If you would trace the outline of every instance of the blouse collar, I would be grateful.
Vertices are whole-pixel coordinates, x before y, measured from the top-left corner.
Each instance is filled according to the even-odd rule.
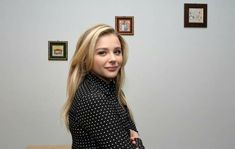
[[[92,73],[88,73],[86,76],[86,78],[91,85],[102,92],[108,95],[115,94],[116,87],[115,86],[115,82],[113,80],[109,82],[107,82],[96,75],[97,74]]]

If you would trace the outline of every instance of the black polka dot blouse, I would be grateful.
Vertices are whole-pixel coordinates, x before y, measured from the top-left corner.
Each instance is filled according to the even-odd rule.
[[[115,93],[115,84],[112,82],[108,84],[104,81],[92,73],[88,73],[76,92],[75,97],[70,110],[69,115],[69,126],[72,137],[72,149],[134,149],[135,147],[130,141],[130,129],[137,131],[136,127],[134,123],[130,118],[127,108],[123,109],[120,105],[118,101],[117,97]]]

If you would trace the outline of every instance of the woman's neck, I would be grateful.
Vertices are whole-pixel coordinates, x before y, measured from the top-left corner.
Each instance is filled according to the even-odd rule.
[[[108,84],[113,80],[113,79],[102,77],[104,76],[101,76],[94,72],[90,72],[99,78],[104,81]]]

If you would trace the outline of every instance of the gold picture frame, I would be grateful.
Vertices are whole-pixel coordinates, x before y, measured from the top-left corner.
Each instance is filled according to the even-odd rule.
[[[118,33],[122,35],[134,35],[134,16],[115,16],[115,28]]]
[[[66,41],[48,41],[48,60],[64,61],[66,61],[68,56],[68,42]]]

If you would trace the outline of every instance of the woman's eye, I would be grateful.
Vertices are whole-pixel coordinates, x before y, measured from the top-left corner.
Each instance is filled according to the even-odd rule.
[[[122,52],[122,50],[116,50],[113,52],[117,55],[120,55]]]
[[[100,51],[96,54],[101,55],[105,55],[106,53],[106,51]]]

